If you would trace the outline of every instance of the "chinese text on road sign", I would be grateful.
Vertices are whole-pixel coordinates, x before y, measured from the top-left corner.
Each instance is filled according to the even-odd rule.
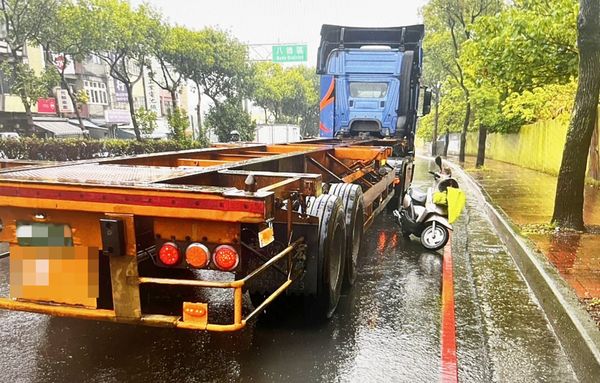
[[[303,62],[307,61],[307,45],[276,45],[272,47],[272,61],[277,63],[286,62]]]

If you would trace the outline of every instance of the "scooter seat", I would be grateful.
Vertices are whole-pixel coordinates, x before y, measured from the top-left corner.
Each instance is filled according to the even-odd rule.
[[[411,188],[409,191],[409,195],[416,205],[425,206],[427,198],[427,194],[416,189]]]

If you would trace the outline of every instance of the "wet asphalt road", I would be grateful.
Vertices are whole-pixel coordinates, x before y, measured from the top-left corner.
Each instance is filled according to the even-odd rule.
[[[341,381],[364,382],[438,382],[440,365],[441,255],[423,250],[417,240],[407,241],[399,235],[390,213],[378,217],[366,236],[356,286],[343,296],[335,316],[329,322],[316,325],[306,322],[300,310],[285,305],[241,332],[232,334],[203,333],[48,317],[35,314],[0,311],[0,349],[2,353],[0,382],[83,382],[144,381],[211,382],[243,381],[260,382],[326,382]],[[573,373],[542,312],[477,206],[472,203],[457,225],[453,245],[455,277],[459,379],[466,382],[508,381],[515,382],[547,381],[562,382],[574,380]],[[0,294],[7,295],[5,273],[9,264],[5,259],[0,262]],[[425,162],[419,162],[415,183],[428,182]]]

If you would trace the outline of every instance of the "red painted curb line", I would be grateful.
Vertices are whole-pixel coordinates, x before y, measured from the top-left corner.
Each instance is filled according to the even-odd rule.
[[[458,382],[456,343],[455,308],[452,263],[451,237],[444,249],[442,269],[442,311],[441,334],[441,381],[444,383],[453,383]]]

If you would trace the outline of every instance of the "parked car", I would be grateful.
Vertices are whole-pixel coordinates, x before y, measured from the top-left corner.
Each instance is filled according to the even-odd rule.
[[[19,137],[18,133],[14,132],[0,132],[0,139],[18,139]]]

